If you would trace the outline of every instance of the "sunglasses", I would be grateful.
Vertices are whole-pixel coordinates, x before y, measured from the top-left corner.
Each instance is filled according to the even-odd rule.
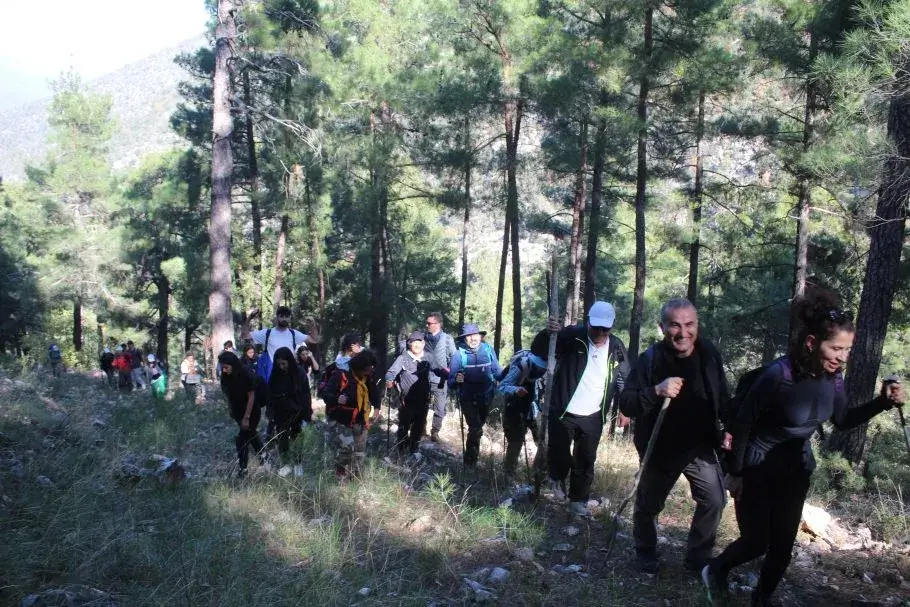
[[[853,321],[853,313],[850,311],[846,311],[835,308],[831,308],[822,313],[822,318],[825,320],[829,320],[838,325],[846,324]]]

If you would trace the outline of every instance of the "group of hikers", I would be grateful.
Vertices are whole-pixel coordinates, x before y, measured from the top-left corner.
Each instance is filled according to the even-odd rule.
[[[150,353],[143,357],[142,353],[131,340],[118,345],[113,341],[111,346],[104,348],[99,360],[100,367],[105,376],[107,385],[124,390],[141,390],[150,389],[156,398],[163,398],[166,392],[167,384],[167,371],[166,364],[159,360],[154,353]]]
[[[455,338],[444,331],[442,314],[428,314],[424,331],[413,331],[404,339],[403,351],[383,373],[375,355],[355,332],[343,336],[336,359],[318,376],[314,388],[325,404],[325,435],[334,452],[334,473],[340,478],[357,478],[363,470],[368,430],[378,420],[384,394],[398,406],[398,426],[395,447],[404,456],[418,452],[432,410],[430,440],[438,443],[451,392],[457,405],[462,427],[462,457],[465,468],[477,466],[482,434],[496,392],[503,394],[502,424],[506,442],[503,470],[513,477],[529,430],[534,441],[545,424],[549,438],[545,454],[551,494],[575,516],[587,516],[600,439],[611,418],[622,426],[632,421],[633,441],[642,464],[634,497],[633,534],[636,567],[652,575],[661,569],[656,522],[675,483],[683,475],[696,505],[686,545],[685,565],[706,585],[709,601],[722,601],[731,569],[764,555],[760,576],[751,598],[754,605],[767,605],[788,566],[815,464],[809,439],[829,419],[839,430],[854,427],[904,402],[902,384],[890,378],[871,402],[848,403],[843,374],[855,334],[852,314],[843,310],[835,293],[815,287],[792,303],[791,332],[787,354],[746,374],[731,394],[721,354],[710,341],[699,335],[698,309],[685,298],[670,299],[661,308],[659,325],[664,337],[630,362],[623,342],[611,331],[617,314],[610,303],[598,300],[589,308],[583,324],[564,326],[553,317],[534,338],[529,349],[514,353],[504,370],[477,324],[465,324]],[[314,416],[310,374],[321,370],[311,349],[321,338],[291,328],[291,309],[279,307],[274,327],[252,333],[252,342],[238,354],[229,341],[218,357],[219,382],[239,431],[235,439],[240,477],[246,474],[251,449],[266,463],[268,456],[258,429],[264,409],[267,420],[265,441],[276,441],[284,474],[303,472],[289,456],[290,445]],[[715,556],[716,537],[728,492],[734,499],[740,537]],[[555,337],[555,364],[547,418],[540,419],[551,334]]]

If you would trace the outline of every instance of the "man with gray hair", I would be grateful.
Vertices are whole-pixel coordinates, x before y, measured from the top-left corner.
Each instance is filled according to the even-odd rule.
[[[654,449],[640,478],[633,517],[633,535],[639,568],[645,573],[657,573],[659,566],[657,550],[657,519],[676,480],[683,474],[689,483],[696,508],[688,537],[686,567],[698,573],[710,556],[725,503],[723,475],[719,461],[719,450],[723,447],[724,431],[720,416],[730,397],[720,354],[710,342],[699,337],[698,315],[695,306],[685,298],[675,298],[662,305],[660,326],[665,338],[650,347],[638,358],[619,398],[621,413],[635,419],[634,443],[641,458],[652,436],[663,399],[673,399],[656,436]]]

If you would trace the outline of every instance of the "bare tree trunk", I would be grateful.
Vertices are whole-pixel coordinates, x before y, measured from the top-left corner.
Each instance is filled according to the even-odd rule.
[[[168,346],[169,320],[169,299],[171,290],[168,278],[162,274],[156,278],[155,283],[158,290],[157,305],[158,311],[157,342],[156,355],[159,360],[164,362],[168,362]]]
[[[212,147],[211,212],[209,231],[211,276],[211,290],[209,298],[209,311],[212,325],[213,343],[222,343],[233,338],[233,321],[231,303],[231,275],[230,266],[231,244],[231,198],[233,159],[231,145],[233,123],[230,109],[231,91],[230,61],[233,54],[233,45],[237,34],[234,15],[235,8],[233,0],[218,0],[215,51],[215,68],[213,80],[213,143]]]
[[[603,176],[605,164],[606,134],[606,125],[605,121],[599,121],[595,135],[595,141],[591,195],[591,202],[589,226],[588,231],[587,256],[585,264],[584,295],[583,309],[579,311],[579,316],[583,318],[586,312],[593,304],[595,300],[596,272],[596,264],[601,218],[601,208],[603,193]]]
[[[370,171],[372,204],[373,208],[371,226],[371,279],[370,344],[377,356],[381,370],[387,368],[389,309],[386,296],[387,292],[391,265],[388,248],[387,220],[388,198],[388,173],[385,136],[391,120],[389,105],[383,101],[380,110],[380,128],[376,126],[375,116],[371,116],[372,145],[383,153],[373,153],[373,166]]]
[[[690,246],[689,269],[687,297],[693,304],[697,304],[700,244],[700,231],[702,215],[703,191],[703,161],[701,151],[701,147],[704,136],[705,98],[704,90],[699,94],[696,130],[695,163],[694,176],[694,185],[692,197],[693,213],[693,240]]]
[[[512,273],[513,311],[513,343],[514,351],[520,350],[522,346],[522,307],[519,239],[519,224],[517,178],[517,149],[523,112],[523,100],[511,100],[506,103],[505,121],[506,135],[507,169],[507,206],[511,212],[511,251]]]
[[[637,106],[638,130],[636,191],[635,200],[635,239],[636,243],[635,266],[635,280],[629,337],[629,356],[633,359],[637,358],[639,352],[641,327],[643,319],[646,276],[646,220],[645,215],[647,174],[647,137],[648,133],[647,116],[647,107],[650,85],[648,66],[652,53],[653,42],[652,38],[653,8],[648,7],[645,14],[642,72]]]
[[[464,145],[467,154],[464,169],[465,190],[464,197],[464,214],[462,240],[462,260],[458,323],[459,329],[464,325],[466,310],[466,298],[469,272],[468,267],[468,247],[467,240],[470,229],[471,197],[471,179],[473,158],[471,152],[469,119],[466,115],[464,122],[464,134],[465,138]]]
[[[856,335],[846,375],[846,393],[851,406],[862,405],[874,396],[880,370],[883,347],[896,289],[900,279],[900,267],[907,215],[907,202],[910,197],[910,95],[901,88],[892,92],[889,110],[887,130],[896,152],[885,161],[876,212],[870,230],[870,247],[859,308]],[[868,447],[867,423],[850,430],[833,433],[827,444],[827,448],[842,453],[850,462],[863,462]],[[910,65],[898,71],[897,82],[905,82],[910,75]]]
[[[83,345],[83,330],[82,307],[82,301],[80,296],[73,299],[73,344],[75,352],[81,352]]]
[[[275,283],[273,295],[273,307],[272,312],[274,313],[278,306],[282,305],[284,270],[284,266],[286,253],[287,237],[289,226],[289,215],[286,213],[282,215],[280,228],[276,250],[275,269]]]
[[[258,161],[255,142],[254,124],[251,113],[247,111],[245,115],[246,136],[249,160],[250,194],[253,246],[254,250],[253,281],[253,305],[264,311],[262,280],[262,238],[261,231],[262,221],[259,203],[259,182]],[[251,107],[252,103],[248,71],[244,70],[243,79],[244,102],[247,108]],[[262,313],[258,320],[259,328],[262,328]]]
[[[793,292],[794,297],[802,296],[805,290],[808,273],[808,258],[810,210],[811,206],[811,189],[812,185],[805,169],[800,166],[797,170],[797,189],[798,193],[797,212],[797,228]],[[816,86],[815,75],[810,73],[807,77],[806,88],[806,99],[804,111],[804,125],[802,137],[802,151],[804,155],[810,150],[812,137],[814,114],[816,107]],[[818,36],[810,31],[809,62],[811,66],[818,56]]]
[[[504,224],[503,240],[498,284],[495,316],[494,337],[494,351],[499,352],[502,341],[501,339],[502,331],[502,315],[504,304],[505,282],[509,246],[509,242],[511,231],[510,227],[511,215],[507,206]]]
[[[588,136],[588,121],[585,115],[580,124],[580,136],[579,141],[580,159],[576,179],[572,212],[573,219],[570,246],[570,279],[567,291],[567,303],[564,324],[569,325],[574,324],[581,314],[580,309],[580,303],[582,275],[582,244],[584,225],[584,215],[586,199]]]

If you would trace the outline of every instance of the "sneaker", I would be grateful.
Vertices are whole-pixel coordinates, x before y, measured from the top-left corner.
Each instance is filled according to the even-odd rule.
[[[560,480],[550,479],[550,490],[553,494],[554,498],[559,501],[564,501],[567,497],[567,492],[564,480]]]
[[[589,516],[589,511],[588,513],[586,502],[572,501],[569,507],[569,511],[571,515],[584,517]]]
[[[278,475],[283,478],[287,477],[294,471],[290,465],[283,465],[278,471]]]
[[[718,601],[722,601],[726,593],[726,581],[713,572],[709,564],[705,564],[700,573],[700,578],[706,589],[708,603],[712,605],[717,604]]]
[[[636,566],[640,572],[652,575],[659,573],[659,560],[656,554],[644,553],[639,552],[636,557]]]

